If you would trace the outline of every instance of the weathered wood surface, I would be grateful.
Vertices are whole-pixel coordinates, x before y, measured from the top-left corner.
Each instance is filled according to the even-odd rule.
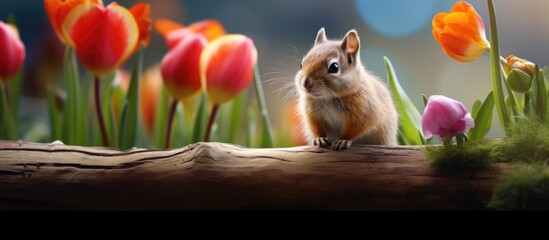
[[[421,148],[416,147],[354,146],[347,150],[338,152],[306,146],[290,148],[268,149],[250,149],[228,144],[216,143],[198,143],[180,149],[162,150],[137,149],[126,152],[108,149],[46,144],[36,144],[0,141],[0,210],[246,210],[250,209],[269,210],[345,210],[484,209],[500,174],[509,166],[500,164],[479,172],[455,174],[442,173],[431,168],[426,161]]]

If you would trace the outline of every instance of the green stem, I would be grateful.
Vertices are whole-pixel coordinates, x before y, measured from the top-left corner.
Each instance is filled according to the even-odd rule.
[[[493,0],[487,0],[490,19],[490,62],[491,76],[496,107],[499,117],[500,121],[508,136],[509,116],[506,107],[503,92],[500,58],[499,44],[497,26],[497,20]]]
[[[173,120],[175,116],[177,106],[179,101],[175,100],[172,100],[172,101],[170,104],[167,122],[167,125],[165,137],[164,148],[167,149],[170,147],[171,136],[172,132]]]
[[[254,70],[254,84],[257,95],[257,97],[261,114],[262,122],[262,139],[261,146],[265,148],[270,148],[274,147],[274,143],[272,131],[267,109],[265,102],[265,99],[262,87],[258,66],[256,64]]]
[[[446,146],[451,146],[452,144],[452,138],[450,135],[449,137],[445,137],[443,141],[443,145]]]
[[[5,131],[5,137],[9,140],[15,140],[16,136],[15,125],[11,111],[8,103],[8,99],[6,94],[7,90],[7,86],[5,86],[1,81],[0,83],[0,105],[1,109],[0,114],[4,115],[3,116],[4,125],[5,129],[0,129],[0,131]]]
[[[102,108],[101,99],[101,89],[100,78],[96,76],[94,82],[94,94],[96,109],[99,126],[102,140],[103,144],[106,148],[110,146],[107,134]],[[77,129],[72,130],[77,132]]]
[[[219,105],[218,104],[214,104],[212,110],[207,126],[206,131],[204,138],[205,143],[206,142],[209,142],[209,139],[212,127],[215,120],[215,118],[219,109]]]
[[[530,108],[531,106],[530,105],[531,97],[529,92],[528,92],[524,94],[524,113],[527,115],[531,113],[531,108]]]

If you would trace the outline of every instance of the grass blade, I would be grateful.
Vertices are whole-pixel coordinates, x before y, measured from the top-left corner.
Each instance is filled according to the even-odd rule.
[[[168,93],[163,85],[160,95],[160,100],[158,102],[154,123],[154,142],[155,147],[160,149],[164,148],[165,134],[166,132],[168,112],[169,98]]]
[[[0,125],[0,130],[5,134],[1,137],[7,140],[16,140],[16,130],[15,128],[13,116],[10,109],[7,98],[6,93],[7,92],[5,87],[0,81],[0,105],[1,109],[0,113],[3,114],[0,116],[1,120]]]
[[[543,123],[547,121],[547,106],[548,108],[547,99],[547,94],[544,76],[544,72],[540,70],[539,66],[536,63],[536,69],[535,67],[536,75],[536,104],[535,108],[536,110],[536,114],[540,119]]]
[[[244,100],[247,94],[247,91],[243,91],[233,100],[230,118],[229,134],[228,138],[228,142],[231,143],[236,143],[236,139],[237,133],[239,133],[243,112],[244,104]]]
[[[47,91],[47,99],[48,109],[50,124],[50,131],[51,141],[58,140],[62,139],[62,115],[61,111],[57,106],[56,95],[54,91],[56,90],[52,89],[51,89]]]
[[[130,83],[128,91],[126,98],[126,104],[124,108],[123,114],[125,110],[126,116],[120,118],[121,121],[119,125],[120,129],[119,134],[119,146],[122,150],[126,150],[131,148],[136,145],[136,137],[138,117],[139,101],[139,85],[141,80],[144,52],[142,47],[139,52],[138,57],[133,67]]]
[[[203,141],[203,137],[205,133],[206,129],[206,103],[207,99],[205,94],[201,93],[199,106],[197,112],[194,123],[193,139],[193,143],[197,143],[198,142]]]
[[[254,82],[255,90],[257,95],[258,105],[261,112],[262,129],[262,133],[261,148],[270,148],[274,147],[274,143],[272,131],[267,109],[265,101],[264,93],[263,93],[259,70],[257,64],[254,68]]]

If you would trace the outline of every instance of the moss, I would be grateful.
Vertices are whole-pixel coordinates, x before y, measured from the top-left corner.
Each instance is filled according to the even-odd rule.
[[[426,146],[427,154],[430,164],[437,169],[451,172],[472,171],[486,167],[497,162],[508,162],[516,164],[512,170],[501,177],[487,206],[491,209],[502,210],[549,210],[549,125],[542,123],[534,118],[518,118],[509,129],[509,136],[499,141],[468,142],[461,146]]]
[[[517,164],[512,172],[502,177],[501,181],[496,187],[489,203],[487,207],[491,209],[504,210],[549,210],[549,169],[548,164],[540,163],[528,164]]]
[[[487,166],[492,163],[501,161],[501,157],[498,157],[499,153],[495,151],[496,142],[490,141],[483,141],[481,142],[468,142],[461,146],[456,145],[446,146],[428,146],[426,150],[429,162],[434,168],[445,171],[455,172],[476,170]]]
[[[539,121],[532,118],[521,118],[509,128],[510,136],[503,141],[497,144],[494,151],[499,153],[500,156],[505,156],[506,160],[510,162],[535,163],[547,163],[549,159],[549,126],[541,123]]]

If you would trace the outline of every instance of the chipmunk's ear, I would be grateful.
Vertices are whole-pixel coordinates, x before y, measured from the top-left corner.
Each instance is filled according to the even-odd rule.
[[[327,38],[325,33],[325,29],[323,28],[322,28],[318,31],[317,36],[315,42],[315,44],[317,44],[327,41]]]
[[[360,47],[360,40],[356,30],[353,29],[348,32],[342,40],[341,48],[347,55],[348,63],[351,64],[355,62],[358,56],[359,51]]]

